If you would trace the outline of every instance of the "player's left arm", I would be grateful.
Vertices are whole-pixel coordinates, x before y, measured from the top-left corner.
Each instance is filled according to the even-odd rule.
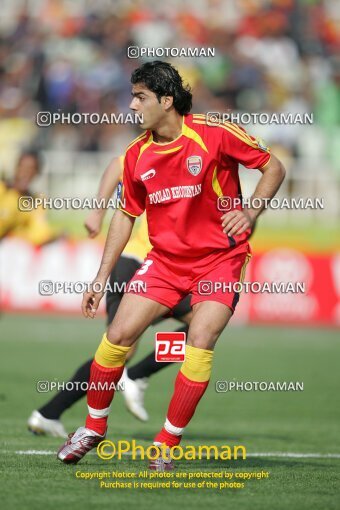
[[[221,158],[231,158],[247,168],[260,170],[262,176],[251,198],[252,199],[266,199],[261,202],[261,207],[257,208],[250,207],[240,210],[236,209],[224,214],[221,218],[223,232],[230,236],[240,235],[254,226],[257,218],[263,210],[268,199],[273,198],[280,186],[285,176],[285,170],[281,162],[271,153],[269,148],[265,146],[263,141],[248,134],[244,129],[233,123],[226,123],[219,126],[215,131],[216,139],[219,139]],[[257,200],[256,205],[261,201]],[[255,202],[250,200],[250,204]]]
[[[261,206],[254,209],[253,207],[246,208],[242,210],[236,210],[228,212],[221,217],[223,231],[229,236],[239,235],[243,233],[248,229],[253,227],[257,218],[263,210],[267,201],[275,196],[283,181],[285,176],[285,168],[278,158],[271,154],[269,161],[261,168],[258,169],[263,173],[249,202],[250,204],[254,203],[252,199],[261,199],[256,201],[257,204],[261,204]]]

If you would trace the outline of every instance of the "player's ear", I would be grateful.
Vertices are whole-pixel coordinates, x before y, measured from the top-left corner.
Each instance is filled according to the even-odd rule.
[[[165,110],[169,110],[173,105],[173,97],[171,96],[163,96],[162,99],[162,104]]]

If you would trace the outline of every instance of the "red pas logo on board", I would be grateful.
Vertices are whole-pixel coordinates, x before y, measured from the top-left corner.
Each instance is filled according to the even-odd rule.
[[[196,176],[201,172],[202,168],[202,158],[199,156],[191,156],[186,159],[187,164],[187,168],[190,173],[194,176]]]
[[[186,334],[183,332],[157,332],[155,336],[155,360],[158,362],[183,362],[185,358],[185,352]]]

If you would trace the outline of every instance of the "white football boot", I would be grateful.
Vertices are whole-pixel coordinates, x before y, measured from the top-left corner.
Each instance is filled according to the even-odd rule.
[[[127,373],[127,369],[125,367],[122,377],[120,381],[124,383],[124,390],[122,391],[126,406],[129,411],[138,419],[144,422],[149,421],[149,416],[144,406],[144,400],[145,392],[148,386],[148,378],[144,378],[133,380],[128,377]]]
[[[38,410],[34,410],[28,420],[27,424],[29,430],[33,433],[37,435],[49,435],[49,436],[66,438],[67,436],[66,430],[60,420],[55,420],[44,418]]]

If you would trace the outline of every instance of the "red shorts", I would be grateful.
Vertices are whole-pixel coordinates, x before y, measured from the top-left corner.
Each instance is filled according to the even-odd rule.
[[[217,250],[205,256],[197,258],[177,257],[169,258],[165,253],[152,249],[147,256],[141,268],[137,270],[134,276],[129,282],[127,292],[143,296],[158,302],[172,309],[188,294],[192,294],[191,305],[204,301],[216,301],[226,305],[234,312],[239,298],[238,286],[233,284],[243,281],[246,266],[251,256],[249,244],[245,244],[229,250]]]

